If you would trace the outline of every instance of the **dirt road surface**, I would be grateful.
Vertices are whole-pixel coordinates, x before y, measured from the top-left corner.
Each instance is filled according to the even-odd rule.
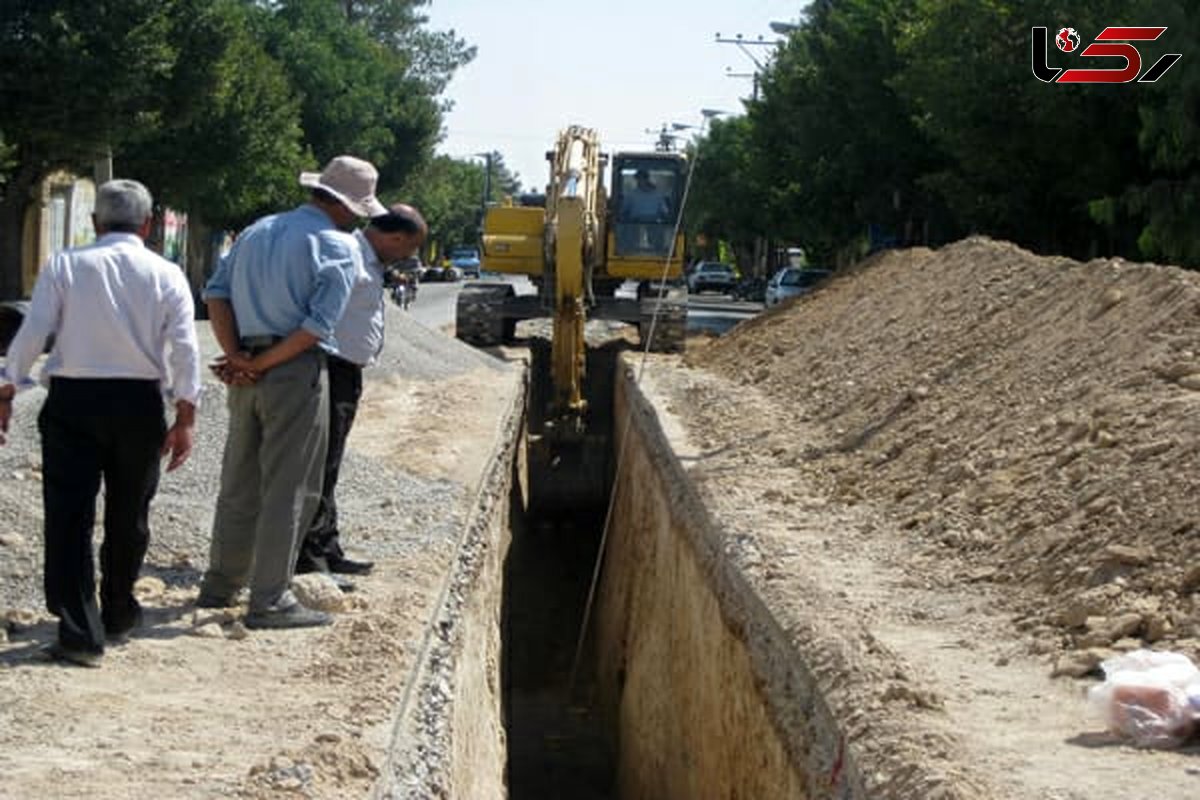
[[[245,610],[198,611],[193,603],[207,551],[225,424],[222,386],[207,383],[193,459],[177,474],[165,477],[154,508],[152,544],[139,588],[148,622],[128,645],[110,648],[100,669],[69,668],[45,661],[40,652],[55,634],[40,601],[40,490],[34,418],[41,399],[39,390],[20,397],[10,446],[0,449],[0,609],[8,620],[6,641],[0,651],[0,798],[87,797],[93,798],[360,797],[368,793],[382,769],[399,698],[411,674],[427,621],[446,575],[498,421],[521,384],[519,371],[421,326],[389,307],[387,347],[378,366],[368,371],[365,395],[349,448],[339,499],[345,544],[354,554],[377,560],[375,574],[361,579],[331,628],[288,632],[247,632],[237,620]],[[213,353],[212,339],[202,330],[206,351]]]

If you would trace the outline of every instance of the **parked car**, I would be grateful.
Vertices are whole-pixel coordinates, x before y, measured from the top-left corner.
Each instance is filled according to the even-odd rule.
[[[766,306],[770,307],[778,304],[786,299],[809,293],[833,273],[823,269],[787,267],[776,272],[767,284],[765,299]]]
[[[733,289],[736,282],[735,271],[731,265],[719,262],[708,261],[699,263],[688,278],[688,288],[690,292],[698,294],[705,291],[717,291],[723,293],[730,293]]]
[[[424,282],[454,282],[462,279],[463,275],[462,271],[448,262],[441,265],[430,264],[421,275],[420,279]]]
[[[767,283],[766,279],[759,277],[750,277],[739,280],[734,287],[732,293],[734,298],[743,301],[761,303],[765,301],[765,296]]]
[[[471,247],[464,247],[452,250],[449,255],[451,265],[460,271],[463,277],[470,278],[480,278],[480,255],[478,249]]]

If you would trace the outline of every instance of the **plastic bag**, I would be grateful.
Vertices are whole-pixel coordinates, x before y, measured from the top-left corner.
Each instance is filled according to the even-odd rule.
[[[1138,650],[1102,662],[1106,680],[1088,691],[1088,702],[1093,713],[1112,732],[1131,739],[1140,746],[1166,748],[1179,746],[1195,733],[1200,712],[1200,671],[1190,659],[1179,653]]]

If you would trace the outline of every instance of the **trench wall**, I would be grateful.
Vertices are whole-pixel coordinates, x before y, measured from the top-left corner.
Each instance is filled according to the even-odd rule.
[[[622,364],[617,386],[617,447],[623,458],[596,612],[595,649],[599,700],[618,754],[617,782],[622,800],[693,798],[791,798],[863,797],[856,768],[841,751],[839,730],[804,660],[750,586],[722,554],[723,533],[709,515],[673,452],[653,409],[634,384],[631,369]]]
[[[494,436],[491,452],[441,594],[422,643],[418,663],[397,709],[388,761],[371,795],[375,798],[477,798],[485,800],[505,798],[506,747],[502,713],[501,660],[501,620],[504,566],[511,540],[511,517],[520,459],[526,395],[524,382],[520,382]]]

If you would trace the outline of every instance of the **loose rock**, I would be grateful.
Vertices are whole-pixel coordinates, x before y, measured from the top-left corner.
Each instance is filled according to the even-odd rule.
[[[1188,595],[1193,593],[1200,589],[1200,564],[1188,568],[1180,582],[1179,591],[1181,595]]]
[[[219,624],[212,622],[194,628],[190,630],[191,635],[202,638],[221,639],[225,639],[225,632]]]
[[[328,612],[340,612],[345,610],[345,597],[330,577],[321,573],[307,573],[295,576],[292,583],[292,589],[301,603],[312,609]]]
[[[161,597],[166,591],[166,584],[162,579],[155,576],[142,576],[136,583],[134,589],[135,594],[139,600],[147,600]]]
[[[25,537],[15,532],[8,532],[4,533],[0,533],[0,546],[14,548],[22,546],[26,543]]]
[[[1062,676],[1076,678],[1082,678],[1092,673],[1098,669],[1101,663],[1108,655],[1098,650],[1086,650],[1067,653],[1060,657],[1056,663],[1052,672],[1053,678]]]

